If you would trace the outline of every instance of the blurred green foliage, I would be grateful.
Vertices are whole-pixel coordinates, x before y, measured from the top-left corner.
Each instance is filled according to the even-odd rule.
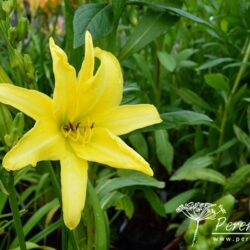
[[[188,224],[185,216],[177,215],[176,209],[179,205],[191,201],[216,203],[221,202],[227,208],[228,221],[249,221],[250,164],[250,90],[248,84],[250,80],[249,60],[250,52],[250,0],[220,0],[202,0],[176,1],[172,0],[132,1],[121,0],[107,1],[63,1],[51,11],[40,6],[33,12],[29,6],[29,1],[0,1],[0,56],[1,60],[0,77],[1,82],[12,82],[17,85],[37,89],[51,96],[54,82],[48,46],[48,38],[52,35],[60,46],[66,50],[71,62],[78,70],[84,53],[82,37],[87,29],[92,33],[95,45],[114,53],[120,61],[124,77],[124,92],[123,103],[152,103],[157,107],[163,120],[161,124],[136,131],[122,138],[147,159],[154,170],[154,178],[128,171],[117,171],[94,164],[89,173],[93,185],[88,191],[96,194],[87,203],[80,225],[73,234],[65,230],[61,222],[57,188],[59,176],[59,170],[56,163],[44,162],[39,164],[36,169],[26,168],[14,174],[20,213],[23,223],[23,227],[28,249],[74,249],[72,236],[81,249],[107,249],[112,246],[117,238],[114,228],[119,228],[124,217],[131,219],[144,212],[137,209],[141,199],[146,200],[156,219],[163,221],[165,234],[173,235],[167,241],[163,239],[163,247],[176,241],[176,249],[182,244],[191,249],[192,237],[195,225],[192,221]],[[33,125],[32,121],[11,108],[0,105],[0,153],[2,158],[7,150],[15,144],[18,138]],[[19,249],[12,218],[8,203],[8,192],[6,188],[6,173],[0,165],[0,249]],[[249,249],[249,242],[215,242],[212,238],[211,222],[206,221],[198,230],[196,249]],[[87,236],[92,231],[100,232],[93,239]],[[156,222],[149,217],[147,224]]]

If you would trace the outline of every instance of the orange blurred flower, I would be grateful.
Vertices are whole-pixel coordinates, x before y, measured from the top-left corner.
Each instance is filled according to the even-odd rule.
[[[61,0],[24,0],[24,2],[28,3],[30,7],[30,10],[33,15],[35,14],[38,8],[40,8],[42,10],[47,13],[52,13],[56,11],[61,2]]]
[[[55,12],[57,8],[61,2],[60,0],[39,0],[39,7],[44,11],[48,13]]]

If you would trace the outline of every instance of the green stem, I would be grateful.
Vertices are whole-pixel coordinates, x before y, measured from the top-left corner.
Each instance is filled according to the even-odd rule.
[[[77,245],[75,237],[74,232],[67,229],[69,237],[72,247],[72,249],[77,250],[79,249],[78,245]]]
[[[246,43],[248,44],[247,47],[244,57],[242,61],[242,65],[241,65],[237,75],[230,93],[226,103],[222,118],[222,120],[220,130],[220,135],[218,145],[218,149],[222,144],[224,139],[225,127],[227,120],[228,116],[228,112],[233,96],[235,93],[239,85],[241,79],[244,73],[246,67],[245,66],[245,65],[249,58],[250,54],[250,43],[249,38],[247,38]],[[218,165],[218,163],[220,160],[220,152],[219,154],[218,152],[216,161]]]
[[[90,181],[88,181],[88,196],[90,203],[92,206],[95,222],[95,249],[102,250],[107,250],[108,248],[108,244],[106,227],[104,213],[100,205],[97,194],[96,194],[95,190]]]
[[[67,250],[68,248],[68,239],[67,230],[63,220],[63,217],[62,220],[62,224],[61,222],[62,232],[61,242],[62,246],[62,250]]]
[[[24,236],[23,229],[20,216],[17,202],[16,198],[16,194],[14,184],[14,176],[12,172],[10,172],[9,177],[8,187],[9,195],[9,200],[10,206],[13,216],[15,226],[18,239],[20,248],[22,250],[26,250],[26,245]]]
[[[94,242],[94,223],[93,218],[94,220],[91,208],[89,206],[87,207],[86,208],[86,215],[87,231],[87,250],[93,250]]]
[[[160,62],[157,56],[156,61],[156,84],[155,82],[156,88],[156,105],[159,109],[160,108],[161,96],[161,91],[162,91],[160,79],[161,72],[160,69],[161,69],[160,66]],[[156,44],[156,48],[158,52],[160,49],[159,39],[157,39]]]
[[[240,68],[234,83],[233,87],[231,91],[231,97],[232,97],[237,89],[241,79],[246,67],[245,65],[247,62],[249,58],[250,54],[250,42],[248,37],[247,40],[248,45],[243,59],[242,64]]]

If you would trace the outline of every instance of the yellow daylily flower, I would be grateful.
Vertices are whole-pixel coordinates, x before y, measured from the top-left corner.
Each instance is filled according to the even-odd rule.
[[[3,167],[8,170],[18,170],[30,164],[34,167],[38,161],[55,160],[60,160],[61,168],[61,178],[63,213],[64,222],[69,229],[73,229],[78,225],[85,202],[87,180],[88,160],[108,165],[112,167],[136,170],[152,176],[153,172],[148,163],[137,153],[123,142],[118,136],[149,125],[162,122],[155,107],[149,104],[129,105],[119,105],[122,98],[123,79],[120,65],[115,56],[106,51],[93,47],[91,34],[86,31],[85,40],[85,57],[77,77],[75,69],[69,64],[65,52],[55,44],[51,37],[50,42],[50,48],[53,61],[53,68],[55,79],[55,86],[53,98],[35,90],[29,90],[9,84],[0,84],[0,102],[10,105],[20,110],[35,120],[35,124],[5,156],[3,160]],[[94,68],[95,58],[99,59],[100,65],[94,75]]]

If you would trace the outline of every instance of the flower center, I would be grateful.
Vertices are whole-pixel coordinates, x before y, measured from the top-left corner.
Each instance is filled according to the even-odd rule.
[[[92,130],[94,127],[94,122],[91,122],[87,120],[88,121],[83,122],[79,122],[75,123],[69,122],[61,127],[62,132],[65,137],[70,139],[74,141],[78,141],[80,138],[83,143],[87,143],[90,141],[92,134]]]

